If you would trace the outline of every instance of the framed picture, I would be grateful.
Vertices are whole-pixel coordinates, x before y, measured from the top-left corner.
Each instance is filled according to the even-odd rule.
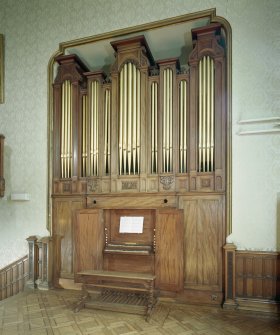
[[[2,34],[0,34],[0,103],[4,103],[4,35]]]

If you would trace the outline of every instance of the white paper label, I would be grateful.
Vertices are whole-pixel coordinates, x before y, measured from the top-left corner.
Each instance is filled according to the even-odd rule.
[[[139,234],[143,233],[143,229],[144,217],[120,217],[120,225],[119,232],[122,233],[135,233]]]

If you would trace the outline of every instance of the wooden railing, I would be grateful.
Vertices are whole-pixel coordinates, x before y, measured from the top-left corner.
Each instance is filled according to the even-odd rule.
[[[12,296],[24,290],[25,285],[28,279],[28,254],[20,259],[14,262],[2,269],[0,269],[0,300],[2,300]]]

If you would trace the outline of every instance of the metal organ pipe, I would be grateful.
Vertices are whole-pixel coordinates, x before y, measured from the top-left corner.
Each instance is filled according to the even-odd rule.
[[[187,85],[186,80],[182,80],[180,81],[179,90],[179,121],[180,127],[179,132],[179,155],[180,165],[179,163],[180,168],[179,173],[183,173],[187,172]]]
[[[84,178],[87,174],[87,117],[87,103],[88,99],[86,95],[83,95],[82,100],[82,175]]]
[[[120,95],[119,128],[119,175],[132,174],[140,173],[140,72],[133,63],[129,62],[124,65],[120,73]]]
[[[132,88],[132,97],[133,95],[132,104],[132,134],[136,134],[137,134],[137,98],[136,100],[137,92],[137,75],[136,68],[135,66],[131,69],[133,69],[133,74],[132,79],[133,77]],[[133,163],[132,161],[133,170],[133,174],[135,174],[137,169],[136,167],[137,149],[137,140],[136,136],[132,135],[132,157]]]
[[[158,84],[154,81],[151,86],[151,150],[151,169],[152,173],[157,173],[157,118],[158,98]]]
[[[60,148],[61,155],[61,159],[60,157],[61,163],[61,178],[65,178],[65,129],[64,131],[65,127],[65,83],[63,83],[62,86],[62,96],[61,119],[61,150]]]
[[[123,134],[123,88],[124,74],[124,70],[122,70],[120,74],[120,83],[119,87],[120,91],[120,100],[119,119],[119,172],[120,176],[122,174],[123,156],[123,142],[122,138]]]
[[[198,172],[210,172],[214,170],[214,62],[212,58],[208,56],[204,56],[199,63],[199,122],[198,159]]]
[[[132,85],[133,87],[131,63],[128,63],[128,82],[127,103],[128,106],[127,111],[127,162],[128,174],[132,173],[131,172],[131,168],[132,148],[132,137],[131,139],[132,131]]]
[[[171,172],[173,168],[173,109],[173,72],[170,68],[166,68],[163,73],[163,88],[164,86],[163,93],[163,140],[162,138],[163,144],[163,172]]]
[[[90,83],[90,107],[89,111],[90,123],[90,175],[95,176],[99,175],[98,174],[98,160],[99,156],[98,135],[99,135],[98,128],[98,108],[99,104],[98,99],[99,84],[96,80]]]
[[[104,170],[105,174],[109,174],[110,172],[110,163],[111,149],[110,140],[111,142],[110,135],[110,130],[111,110],[111,93],[109,89],[105,89],[105,101],[104,106],[105,110],[104,113],[105,117],[104,128]]]
[[[69,80],[63,81],[62,90],[62,95],[61,128],[61,178],[71,178],[72,156],[72,85]]]
[[[136,96],[135,98],[137,102],[136,103],[136,116],[137,122],[136,141],[136,147],[137,155],[136,159],[137,163],[137,169],[138,175],[140,172],[140,144],[141,146],[140,135],[141,125],[140,112],[141,102],[140,104],[141,95],[140,76],[140,72],[137,68],[136,77],[137,86],[136,91]]]

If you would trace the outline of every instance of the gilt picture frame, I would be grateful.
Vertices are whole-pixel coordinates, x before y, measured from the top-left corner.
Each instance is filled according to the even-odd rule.
[[[0,102],[1,104],[4,103],[4,35],[2,34],[0,34]]]

